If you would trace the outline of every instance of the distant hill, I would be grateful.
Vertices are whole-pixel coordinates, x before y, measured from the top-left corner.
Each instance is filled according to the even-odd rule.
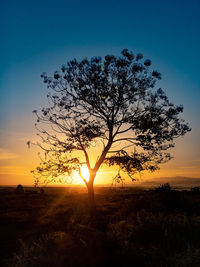
[[[175,176],[177,177],[162,177],[149,180],[139,182],[140,185],[143,186],[157,186],[161,184],[168,183],[170,183],[171,186],[181,187],[185,187],[200,186],[200,178],[194,178],[179,176]]]

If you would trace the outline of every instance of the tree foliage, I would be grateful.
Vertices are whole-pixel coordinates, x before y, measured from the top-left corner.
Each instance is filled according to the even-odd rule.
[[[110,165],[116,165],[133,178],[134,174],[146,170],[153,171],[159,168],[160,164],[168,161],[171,157],[168,150],[174,146],[174,139],[184,135],[191,129],[180,116],[183,110],[181,105],[177,106],[170,102],[162,89],[156,87],[156,82],[161,79],[161,74],[157,71],[151,69],[151,61],[143,58],[142,54],[135,54],[124,49],[119,56],[107,55],[103,58],[99,57],[87,58],[79,61],[75,59],[62,66],[60,71],[56,71],[51,78],[45,72],[41,76],[50,91],[47,96],[49,105],[39,111],[33,110],[37,118],[36,128],[41,141],[36,143],[44,152],[44,156],[40,165],[33,173],[38,177],[56,180],[77,170],[87,185],[86,179],[81,175],[81,165],[86,164],[90,174],[90,182],[93,183],[96,174],[102,163]],[[101,145],[96,151],[100,153],[92,167],[88,151],[91,147]],[[84,157],[83,161],[80,155]]]

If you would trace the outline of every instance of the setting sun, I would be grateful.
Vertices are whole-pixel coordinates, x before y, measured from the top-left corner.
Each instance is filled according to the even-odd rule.
[[[200,0],[154,1],[149,0],[105,1],[44,1],[34,0],[8,1],[0,0],[0,14],[2,29],[0,79],[0,260],[0,266],[33,266],[84,267],[113,266],[117,267],[136,266],[200,266],[200,103],[200,77],[199,73],[200,57],[199,49],[200,45]]]
[[[81,172],[82,176],[86,179],[87,183],[89,180],[89,173],[88,169],[86,165],[83,165],[81,168]]]

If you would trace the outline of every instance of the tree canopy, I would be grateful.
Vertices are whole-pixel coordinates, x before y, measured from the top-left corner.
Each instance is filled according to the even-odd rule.
[[[134,54],[126,49],[123,49],[120,56],[107,55],[103,58],[99,57],[94,57],[90,59],[85,58],[79,61],[75,59],[62,66],[60,71],[56,71],[51,78],[45,72],[41,76],[50,91],[47,95],[49,105],[39,111],[33,110],[37,117],[36,128],[41,141],[36,143],[44,153],[41,164],[34,172],[37,179],[43,178],[47,181],[51,179],[58,181],[71,175],[73,171],[78,172],[86,184],[93,184],[97,172],[102,164],[116,165],[125,172],[134,180],[135,173],[146,170],[153,171],[159,168],[159,165],[171,159],[169,149],[174,147],[174,139],[179,137],[190,131],[190,127],[180,116],[183,110],[183,106],[177,106],[170,102],[162,89],[157,87],[156,82],[161,79],[161,75],[158,71],[151,68],[151,61],[143,58],[142,54]],[[88,152],[92,146],[98,146],[97,150],[99,154],[93,167]],[[81,173],[81,167],[84,163],[91,174],[88,182]],[[84,161],[80,159],[80,155],[84,156]]]

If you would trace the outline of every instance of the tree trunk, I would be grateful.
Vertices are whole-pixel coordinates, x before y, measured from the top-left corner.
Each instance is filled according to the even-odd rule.
[[[91,216],[94,216],[96,211],[96,207],[94,193],[93,181],[89,181],[87,184],[88,192],[88,194],[89,208]]]

